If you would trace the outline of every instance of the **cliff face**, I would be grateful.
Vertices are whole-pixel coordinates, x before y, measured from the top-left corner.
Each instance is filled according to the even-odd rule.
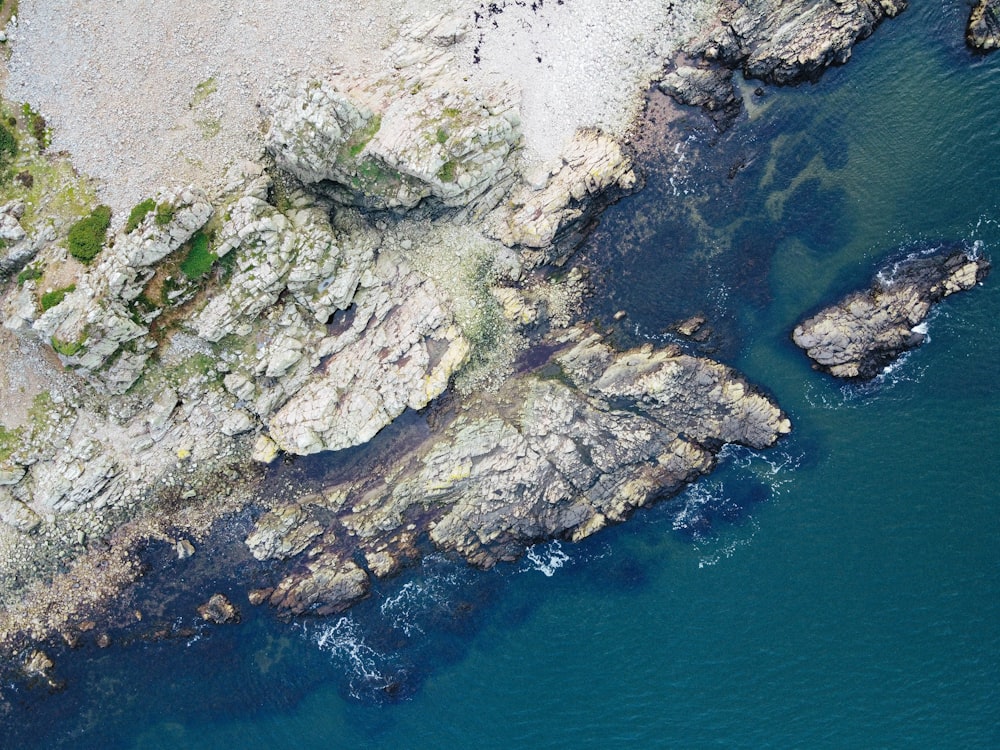
[[[764,449],[791,428],[779,408],[727,367],[668,348],[620,352],[572,321],[566,298],[579,293],[580,273],[553,280],[533,270],[566,260],[594,211],[639,183],[625,148],[617,137],[594,127],[578,130],[557,160],[525,164],[517,90],[504,81],[458,75],[454,56],[467,28],[442,17],[420,25],[388,51],[393,70],[373,76],[302,76],[267,103],[266,157],[232,167],[217,189],[161,189],[140,202],[86,263],[68,256],[67,222],[21,228],[16,203],[0,210],[10,237],[3,314],[7,340],[49,368],[32,393],[37,403],[4,426],[0,467],[1,564],[17,581],[58,548],[68,559],[99,538],[77,565],[91,573],[114,557],[123,582],[139,570],[130,549],[143,534],[167,536],[167,527],[205,528],[221,470],[234,487],[253,461],[270,462],[283,452],[302,455],[364,444],[407,409],[422,410],[457,380],[466,384],[455,411],[409,458],[386,470],[394,482],[347,480],[318,497],[273,507],[246,541],[257,559],[289,559],[287,576],[253,598],[296,612],[333,612],[366,594],[371,575],[390,576],[426,541],[484,567],[520,555],[526,545],[554,536],[581,539],[711,470],[716,452],[729,441]],[[846,59],[850,46],[899,5],[862,3],[734,6],[699,28],[691,52],[744,66],[769,80],[787,82]],[[8,588],[5,634],[17,632],[33,611],[45,610],[33,635],[80,620],[114,588],[96,587],[93,601],[54,600],[61,587],[39,588],[15,607],[24,590]],[[513,367],[516,354],[531,345],[552,353],[527,373]],[[247,501],[239,492],[215,514]],[[134,517],[160,519],[141,532]],[[184,520],[191,508],[202,508],[201,522]],[[492,383],[482,394],[469,384]]]

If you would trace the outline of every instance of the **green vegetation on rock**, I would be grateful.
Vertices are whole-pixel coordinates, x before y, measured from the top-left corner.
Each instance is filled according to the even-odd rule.
[[[444,183],[454,182],[455,180],[457,168],[457,163],[453,160],[449,160],[443,164],[436,176]]]
[[[158,226],[164,226],[170,223],[174,216],[175,212],[175,207],[168,203],[161,203],[157,205],[156,210],[155,221]]]
[[[18,275],[17,280],[18,286],[23,286],[26,282],[40,279],[43,275],[43,269],[37,264],[32,264],[21,271]]]
[[[127,220],[125,227],[126,232],[132,232],[156,206],[155,200],[151,198],[147,198],[136,205],[132,209]]]
[[[42,295],[40,302],[42,310],[46,311],[61,303],[67,294],[73,292],[76,288],[75,283],[68,286],[47,292]]]
[[[344,150],[352,160],[356,158],[379,130],[381,126],[381,115],[375,114],[368,122],[365,126],[353,132],[342,148],[340,158],[344,161]]]
[[[10,429],[3,425],[0,425],[0,461],[4,461],[8,460],[20,444],[22,437],[20,429]]]
[[[22,105],[22,113],[25,119],[27,129],[33,135],[37,142],[40,152],[51,144],[51,132],[44,117],[39,113],[33,110],[27,102]]]
[[[58,353],[64,356],[73,356],[81,351],[84,345],[85,339],[70,342],[66,342],[53,337],[50,342],[54,350]]]
[[[111,210],[109,206],[103,204],[96,207],[90,215],[76,222],[70,229],[68,235],[68,249],[71,255],[85,263],[89,263],[101,250],[105,241],[111,217]]]
[[[205,275],[219,257],[209,249],[210,244],[209,237],[203,232],[199,230],[192,238],[189,251],[179,268],[190,281],[194,281]]]

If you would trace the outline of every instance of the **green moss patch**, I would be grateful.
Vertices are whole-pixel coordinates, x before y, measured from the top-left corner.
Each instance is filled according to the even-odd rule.
[[[156,210],[155,221],[158,226],[164,226],[170,223],[175,214],[175,210],[174,206],[168,203],[161,203],[157,205]]]
[[[142,201],[132,208],[126,223],[125,228],[125,232],[131,232],[136,229],[146,216],[156,207],[155,199],[149,198]]]
[[[0,424],[0,461],[5,461],[9,459],[22,442],[22,433],[20,429],[10,429]]]
[[[23,286],[26,282],[40,279],[43,275],[43,270],[38,264],[32,264],[21,271],[18,275],[17,280],[18,286]]]
[[[217,83],[215,77],[211,77],[195,85],[194,93],[190,105],[192,108],[198,106],[217,90]]]
[[[63,301],[67,294],[73,292],[76,288],[74,284],[42,294],[40,302],[42,310],[46,311],[54,307]]]
[[[449,160],[443,164],[437,173],[437,177],[441,182],[446,183],[454,182],[456,177],[457,167],[457,163],[453,160]]]
[[[26,129],[35,137],[40,152],[51,144],[51,132],[44,117],[39,113],[33,110],[29,103],[23,103],[22,108]]]
[[[218,256],[210,250],[210,244],[209,237],[201,231],[197,231],[192,238],[189,251],[180,266],[181,272],[191,281],[195,281],[208,273]]]
[[[355,131],[345,143],[341,150],[341,159],[344,160],[345,150],[347,155],[352,160],[356,158],[364,149],[381,127],[381,116],[376,114],[368,122],[365,126]]]
[[[68,249],[71,255],[85,263],[91,262],[101,250],[106,239],[111,217],[111,208],[105,205],[98,205],[90,215],[78,221],[70,227],[68,235]]]

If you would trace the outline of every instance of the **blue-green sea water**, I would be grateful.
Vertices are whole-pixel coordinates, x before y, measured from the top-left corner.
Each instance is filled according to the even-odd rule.
[[[754,114],[719,139],[692,125],[690,148],[709,155],[671,181],[654,169],[645,190],[613,207],[584,250],[589,263],[603,263],[591,316],[607,322],[618,308],[629,312],[618,333],[624,339],[662,339],[671,322],[702,311],[717,334],[706,344],[773,394],[794,421],[795,432],[771,452],[727,451],[721,469],[680,496],[578,545],[552,543],[538,548],[523,562],[484,573],[432,558],[342,617],[286,624],[246,605],[241,626],[202,628],[195,637],[100,650],[82,649],[61,659],[58,671],[70,684],[62,694],[28,693],[3,722],[3,747],[142,748],[350,748],[869,747],[1000,748],[1000,453],[995,437],[1000,424],[1000,281],[949,299],[932,315],[929,342],[868,387],[846,386],[814,371],[787,338],[797,319],[867,281],[878,264],[920,242],[962,241],[1000,259],[1000,56],[974,57],[962,45],[967,3],[916,2],[816,85],[749,96]]]

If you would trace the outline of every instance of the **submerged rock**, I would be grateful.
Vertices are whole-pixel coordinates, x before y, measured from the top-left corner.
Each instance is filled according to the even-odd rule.
[[[198,612],[204,620],[218,624],[240,623],[241,615],[237,607],[224,595],[220,593],[216,593],[211,596],[207,602],[198,607]]]
[[[868,379],[872,378],[902,353],[923,343],[927,335],[919,326],[936,302],[955,292],[971,289],[985,278],[990,266],[989,261],[971,253],[963,247],[951,247],[928,254],[916,254],[882,269],[876,276],[870,289],[853,293],[835,305],[827,308],[796,326],[792,334],[793,341],[806,352],[818,368],[838,377]]]
[[[971,11],[967,27],[966,40],[968,45],[973,48],[985,52],[991,51],[1000,47],[1000,0],[980,0]]]

